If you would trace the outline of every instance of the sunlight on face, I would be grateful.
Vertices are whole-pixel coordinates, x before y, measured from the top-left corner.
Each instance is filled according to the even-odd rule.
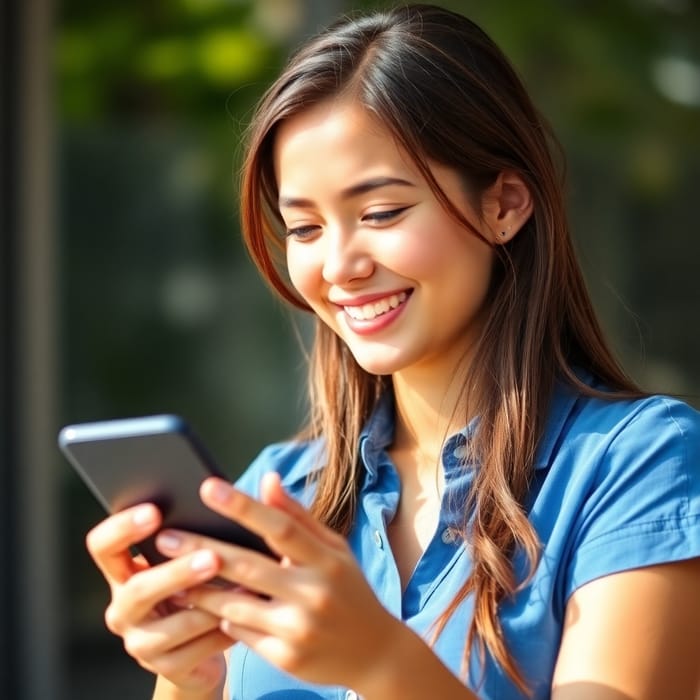
[[[398,148],[392,136],[356,102],[331,100],[316,106],[280,125],[274,153],[280,210],[287,229],[287,263],[292,284],[322,320],[343,339],[362,368],[374,374],[391,374],[410,370],[452,372],[457,361],[468,351],[480,329],[480,317],[490,280],[493,258],[492,248],[448,213],[408,155]],[[450,169],[433,165],[433,173],[442,190],[472,223],[478,224],[478,214],[470,207],[461,177]]]

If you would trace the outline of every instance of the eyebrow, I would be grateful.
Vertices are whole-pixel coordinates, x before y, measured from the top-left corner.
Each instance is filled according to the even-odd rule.
[[[409,181],[395,177],[377,177],[356,184],[342,190],[340,194],[341,199],[349,199],[372,191],[384,187],[394,185],[412,187],[416,186]],[[313,206],[314,202],[308,198],[289,197],[281,196],[278,203],[280,208],[308,208]]]

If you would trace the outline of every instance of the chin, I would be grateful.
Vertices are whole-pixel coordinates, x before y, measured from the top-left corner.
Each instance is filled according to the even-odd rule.
[[[393,357],[381,356],[377,353],[376,354],[364,353],[352,353],[359,366],[370,374],[379,376],[386,375],[390,375],[404,368],[406,364],[403,359],[394,355]]]

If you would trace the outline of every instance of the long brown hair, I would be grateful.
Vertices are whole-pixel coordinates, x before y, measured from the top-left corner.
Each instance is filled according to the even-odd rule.
[[[528,686],[505,646],[497,614],[498,604],[526,582],[515,580],[511,558],[516,550],[524,551],[533,572],[538,560],[539,542],[524,510],[536,452],[555,382],[564,381],[586,393],[596,393],[578,380],[573,368],[586,369],[611,389],[633,395],[638,391],[616,362],[601,333],[571,244],[565,210],[562,179],[552,153],[556,144],[513,68],[494,42],[473,22],[448,10],[428,5],[412,5],[341,20],[305,44],[264,96],[252,121],[242,182],[242,217],[245,242],[262,275],[285,300],[302,309],[310,310],[289,283],[285,268],[284,247],[272,153],[277,126],[283,121],[330,97],[349,94],[374,115],[413,159],[443,203],[473,233],[480,235],[440,190],[427,164],[432,161],[454,168],[477,197],[504,170],[517,171],[529,188],[535,208],[524,228],[500,250],[489,294],[487,320],[462,390],[465,419],[468,401],[481,418],[470,449],[480,465],[465,511],[464,538],[473,556],[473,571],[448,609],[436,622],[437,635],[466,596],[474,595],[474,617],[466,634],[465,661],[476,643],[482,657],[487,649],[523,692]],[[389,378],[374,376],[360,368],[342,341],[318,319],[310,359],[310,418],[303,435],[325,439],[327,462],[318,479],[312,511],[320,520],[346,534],[354,521],[359,486],[358,437],[379,396],[390,386]]]

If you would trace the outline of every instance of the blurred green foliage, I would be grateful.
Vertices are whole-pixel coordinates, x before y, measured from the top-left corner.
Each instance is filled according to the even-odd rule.
[[[150,117],[211,121],[231,92],[242,87],[267,82],[277,69],[280,59],[279,45],[270,39],[255,22],[254,3],[211,0],[191,1],[180,0],[175,2],[124,3],[104,2],[62,2],[56,53],[60,88],[58,95],[61,115],[72,122],[87,123],[96,120],[141,120]]]

